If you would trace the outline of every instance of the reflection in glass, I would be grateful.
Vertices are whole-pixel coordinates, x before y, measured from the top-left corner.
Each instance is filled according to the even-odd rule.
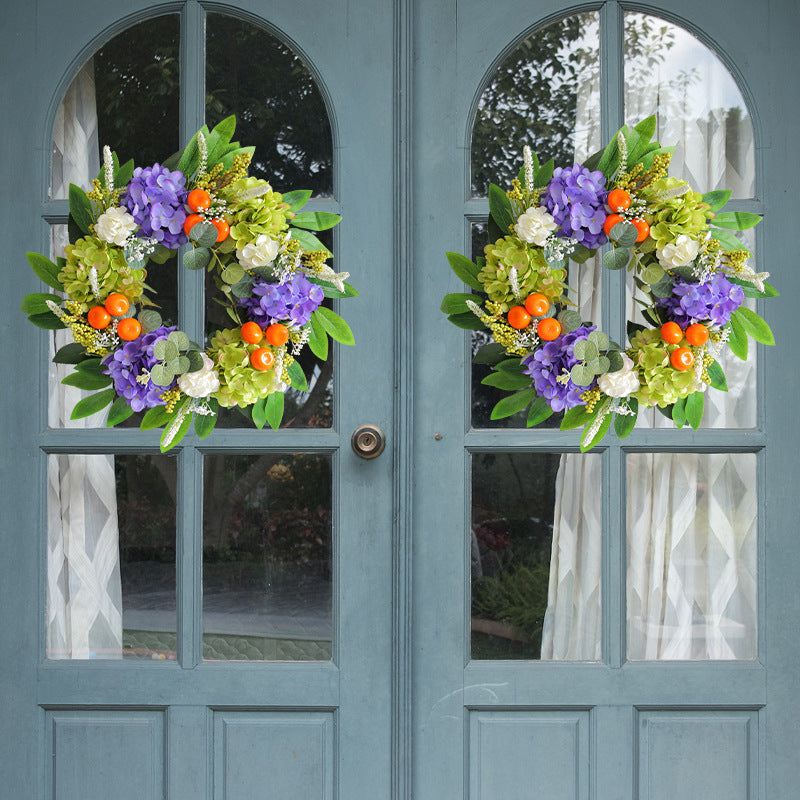
[[[472,659],[525,659],[594,660],[600,653],[600,517],[588,518],[584,542],[570,538],[575,526],[565,530],[565,521],[579,505],[571,491],[574,487],[563,473],[563,456],[555,453],[474,453],[472,455],[472,511],[470,537],[472,589]],[[599,477],[600,457],[596,455],[572,456]]]
[[[529,145],[542,163],[553,157],[559,165],[569,165],[599,149],[600,116],[599,75],[600,71],[598,14],[593,12],[572,15],[537,30],[518,45],[498,67],[480,98],[472,133],[471,152],[473,197],[487,197],[490,182],[508,188],[521,167],[523,145]]]
[[[706,660],[754,659],[757,654],[757,533],[756,458],[755,454],[633,453],[627,457],[627,655],[630,660]]]
[[[175,496],[177,477],[175,458],[163,455],[94,455],[74,454],[48,456],[48,574],[47,597],[47,658],[56,659],[121,658],[163,660],[175,660],[176,631]]]
[[[669,174],[687,179],[696,191],[705,192],[717,189],[730,189],[734,198],[754,197],[754,142],[752,126],[742,94],[726,67],[714,53],[686,30],[659,18],[639,13],[625,12],[625,118],[632,124],[653,114],[657,115],[656,139],[665,145],[676,145]]]
[[[332,170],[332,133],[323,98],[308,67],[296,53],[265,30],[250,23],[217,13],[209,13],[207,19],[206,60],[206,120],[210,128],[233,113],[237,116],[237,140],[256,147],[255,158],[249,174],[268,180],[276,191],[286,192],[292,189],[312,189],[316,196],[333,195]]]
[[[203,595],[204,658],[208,660],[327,660],[331,658],[332,636],[332,583],[331,462],[326,455],[273,453],[253,456],[207,455],[204,462]]]

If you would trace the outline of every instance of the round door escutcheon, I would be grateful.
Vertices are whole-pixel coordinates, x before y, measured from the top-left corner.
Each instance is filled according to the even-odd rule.
[[[351,446],[356,455],[364,459],[372,459],[378,456],[383,452],[386,442],[385,436],[381,429],[375,425],[369,424],[365,424],[359,426],[354,432],[351,438]]]

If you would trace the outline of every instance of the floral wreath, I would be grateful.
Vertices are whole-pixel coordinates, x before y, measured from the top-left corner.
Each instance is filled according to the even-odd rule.
[[[779,293],[746,263],[750,254],[730,231],[752,228],[762,217],[744,212],[720,212],[731,191],[694,192],[686,181],[666,175],[673,148],[654,143],[655,117],[650,117],[630,130],[625,125],[603,151],[572,167],[554,168],[553,159],[542,165],[526,146],[523,168],[508,192],[490,185],[490,241],[477,264],[457,253],[446,253],[454,273],[478,294],[447,294],[441,306],[451,322],[462,328],[489,331],[494,341],[481,347],[474,360],[495,369],[482,383],[514,393],[496,403],[490,417],[499,420],[527,409],[527,426],[535,426],[562,410],[561,430],[582,427],[581,452],[601,442],[613,422],[617,435],[622,439],[634,429],[639,408],[656,406],[678,426],[700,427],[706,387],[728,391],[719,358],[726,345],[738,358],[747,359],[748,336],[763,344],[775,344],[768,323],[742,303],[745,298],[773,297]],[[608,241],[613,246],[602,256],[605,268],[631,270],[647,326],[628,320],[629,346],[624,349],[577,312],[568,298],[567,261],[583,263]]]
[[[110,427],[143,410],[141,429],[163,427],[162,452],[178,443],[193,423],[201,439],[214,430],[219,406],[249,409],[255,426],[278,428],[284,412],[284,393],[289,386],[308,392],[308,383],[296,357],[306,344],[319,359],[327,359],[328,335],[345,345],[355,343],[347,322],[322,304],[324,299],[351,297],[359,294],[346,281],[349,273],[337,273],[326,263],[330,253],[312,232],[333,228],[342,217],[324,212],[298,212],[312,194],[307,190],[278,194],[267,181],[246,175],[254,149],[231,141],[236,122],[232,115],[210,131],[204,126],[184,149],[161,164],[134,168],[133,160],[121,166],[115,153],[104,147],[104,167],[88,192],[73,184],[69,190],[69,243],[56,263],[37,253],[27,253],[31,268],[44,283],[66,296],[39,293],[26,295],[21,306],[33,324],[46,329],[69,328],[75,341],[59,349],[53,361],[75,367],[62,383],[86,390],[102,390],[77,402],[70,418],[84,418],[110,405],[107,422]],[[183,253],[183,266],[192,270],[208,269],[221,295],[220,301],[237,327],[214,331],[205,349],[161,318],[145,281],[147,264],[163,265],[186,243],[193,247]]]

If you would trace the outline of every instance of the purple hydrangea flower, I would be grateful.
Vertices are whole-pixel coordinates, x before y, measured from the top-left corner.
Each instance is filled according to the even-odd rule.
[[[169,249],[176,249],[189,239],[182,229],[187,215],[184,206],[187,195],[185,187],[185,176],[179,171],[172,171],[156,163],[152,167],[136,168],[122,200],[140,228],[139,235],[154,238]]]
[[[149,380],[139,383],[138,378],[157,363],[153,350],[156,342],[167,337],[172,331],[176,330],[175,326],[169,327],[163,326],[127,343],[104,359],[105,373],[111,377],[117,394],[125,399],[135,412],[166,404],[160,397],[167,389],[176,387],[176,379],[167,387],[155,385]]]
[[[577,386],[571,379],[564,381],[564,377],[578,361],[574,354],[574,346],[577,341],[584,340],[595,330],[597,326],[582,326],[547,343],[522,360],[524,372],[533,378],[537,394],[545,399],[555,412],[586,404],[579,395],[596,386],[596,378],[587,386]]]
[[[324,298],[324,292],[321,286],[313,284],[301,275],[295,275],[284,283],[271,283],[259,277],[255,278],[251,297],[238,300],[239,305],[246,309],[249,317],[264,328],[275,322],[288,322],[297,327],[301,327],[308,323],[312,314],[321,304]]]
[[[608,239],[603,230],[606,214],[604,204],[607,193],[605,187],[605,177],[601,171],[591,171],[577,163],[572,167],[554,169],[552,181],[548,184],[544,197],[544,204],[559,226],[559,234],[578,241],[589,249],[594,249],[606,243]]]
[[[708,323],[723,328],[730,320],[731,316],[744,301],[743,287],[731,283],[721,273],[714,273],[706,283],[692,283],[679,278],[675,281],[671,297],[657,299],[657,305],[666,309],[669,317],[683,327],[697,322]]]

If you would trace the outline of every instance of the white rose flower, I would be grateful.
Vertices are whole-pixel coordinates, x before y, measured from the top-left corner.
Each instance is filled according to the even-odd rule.
[[[622,354],[623,362],[623,367],[617,371],[603,374],[598,377],[598,386],[600,390],[610,397],[628,397],[640,388],[640,382],[636,373],[633,362],[626,354]]]
[[[115,207],[107,210],[99,217],[95,225],[95,231],[100,240],[122,247],[130,235],[137,227],[134,217],[121,207]]]
[[[265,234],[260,234],[255,241],[247,244],[242,248],[236,250],[237,259],[241,265],[246,269],[250,269],[269,266],[274,261],[278,254],[279,248],[279,243]]]
[[[220,381],[211,359],[204,353],[200,353],[203,360],[203,367],[198,371],[182,374],[178,379],[178,388],[189,397],[198,398],[207,397],[220,389]]]
[[[675,241],[656,251],[657,258],[662,267],[668,269],[689,266],[695,259],[699,250],[699,242],[684,234],[680,234]]]
[[[547,239],[557,226],[553,217],[544,207],[531,207],[519,216],[518,220],[514,227],[517,236],[523,241],[540,246],[544,245]]]

